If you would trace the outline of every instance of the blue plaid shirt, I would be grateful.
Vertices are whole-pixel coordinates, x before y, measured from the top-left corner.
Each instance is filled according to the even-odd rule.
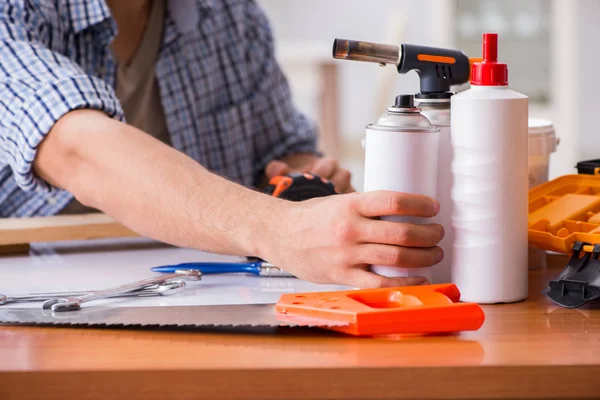
[[[247,186],[255,185],[268,161],[294,153],[316,151],[316,137],[314,126],[294,108],[287,83],[274,58],[273,39],[267,19],[253,0],[170,0],[166,12],[163,41],[155,71],[172,145],[209,169]],[[111,117],[124,120],[123,112],[114,92],[116,65],[108,46],[116,32],[116,25],[104,0],[2,0],[0,9],[0,217],[44,215],[56,214],[73,198],[70,193],[52,187],[32,173],[32,164],[39,144],[60,117],[72,110],[84,108],[101,110]]]

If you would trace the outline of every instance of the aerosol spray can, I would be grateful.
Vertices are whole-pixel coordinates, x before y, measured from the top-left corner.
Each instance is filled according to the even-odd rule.
[[[414,95],[401,95],[396,97],[394,105],[388,107],[385,113],[374,123],[367,125],[365,143],[365,164],[364,191],[386,190],[426,195],[435,198],[436,194],[439,140],[440,129],[432,126],[430,122],[414,104]],[[401,268],[390,266],[375,266],[371,269],[378,274],[389,276],[423,276],[432,279],[430,268]],[[392,216],[381,218],[399,222],[409,222],[419,224],[430,223],[430,219],[420,217]]]
[[[483,34],[483,62],[473,64],[471,88],[451,97],[451,138],[454,150],[452,166],[454,211],[452,219],[455,237],[453,269],[453,279],[461,293],[461,300],[480,303],[514,302],[525,299],[528,295],[527,236],[528,154],[528,101],[527,97],[508,88],[508,73],[506,64],[497,62],[497,34]]]
[[[430,268],[431,283],[445,283],[452,282],[452,267],[454,236],[451,219],[453,210],[453,205],[451,197],[452,179],[451,165],[453,152],[450,135],[450,100],[453,92],[426,94],[420,93],[415,96],[415,104],[421,109],[421,113],[427,117],[433,126],[440,128],[439,139],[439,145],[436,192],[436,198],[441,206],[439,214],[433,218],[431,222],[443,225],[445,232],[444,237],[439,244],[444,253],[444,260]]]

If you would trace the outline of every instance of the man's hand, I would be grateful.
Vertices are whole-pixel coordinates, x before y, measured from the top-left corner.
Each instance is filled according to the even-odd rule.
[[[265,173],[267,180],[280,175],[285,175],[293,172],[312,173],[330,181],[333,183],[338,193],[350,193],[355,191],[351,185],[351,175],[349,171],[340,167],[338,163],[335,159],[328,157],[320,158],[310,155],[295,155],[282,160],[276,160],[269,163],[265,169]]]
[[[283,215],[274,215],[267,225],[277,227],[274,236],[266,240],[261,257],[301,278],[315,282],[344,284],[360,288],[384,287],[421,284],[428,282],[424,277],[392,278],[381,276],[369,271],[369,266],[374,264],[406,268],[431,266],[441,261],[444,252],[437,245],[444,235],[443,227],[437,224],[423,225],[387,221],[374,219],[379,216],[403,215],[431,217],[439,213],[439,203],[435,200],[424,196],[385,191],[357,193],[312,199],[304,202],[290,202],[286,204]]]

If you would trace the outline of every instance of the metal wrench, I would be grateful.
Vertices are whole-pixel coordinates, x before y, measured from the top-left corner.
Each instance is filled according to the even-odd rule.
[[[60,292],[34,293],[19,295],[5,295],[0,293],[0,305],[21,302],[35,302],[47,300],[55,298],[62,298],[67,297],[82,296],[95,293],[97,291],[75,291],[71,292]],[[111,297],[142,297],[159,295],[160,296],[169,296],[179,293],[184,290],[186,285],[183,280],[166,282],[156,285],[149,286],[139,290],[123,294],[121,294]]]
[[[102,290],[79,297],[73,297],[55,298],[47,300],[42,305],[43,309],[50,309],[55,312],[79,310],[82,303],[103,299],[122,294],[128,293],[145,288],[151,285],[155,285],[179,278],[188,278],[192,280],[201,280],[201,273],[196,270],[187,270],[185,271],[180,271],[170,274],[165,274],[134,282]]]

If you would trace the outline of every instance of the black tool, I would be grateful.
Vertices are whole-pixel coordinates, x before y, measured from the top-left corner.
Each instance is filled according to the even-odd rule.
[[[268,186],[264,190],[266,194],[276,197],[293,201],[302,201],[318,197],[323,197],[337,194],[333,183],[316,175],[305,173],[293,173],[288,175],[278,176],[271,179]]]
[[[600,298],[600,244],[592,244],[584,242],[575,242],[572,248],[573,252],[572,255],[564,269],[556,279],[551,281],[543,293],[560,306],[568,308],[577,308],[593,300]]]

